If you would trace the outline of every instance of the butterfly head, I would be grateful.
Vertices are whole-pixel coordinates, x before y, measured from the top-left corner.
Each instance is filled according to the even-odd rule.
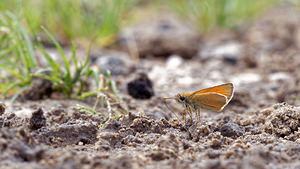
[[[182,94],[178,94],[175,96],[175,100],[180,103],[186,103],[186,96],[185,96]]]

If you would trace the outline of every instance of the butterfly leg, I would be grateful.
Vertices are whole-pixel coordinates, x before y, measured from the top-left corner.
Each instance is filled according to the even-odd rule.
[[[184,123],[186,123],[186,119],[187,109],[184,109],[184,113],[183,118]]]
[[[197,121],[200,121],[200,109],[199,107],[196,111]]]
[[[193,120],[192,115],[192,111],[190,106],[189,105],[185,105],[186,107],[187,112],[189,115],[191,119],[192,120]]]
[[[192,121],[193,121],[193,117],[191,108],[190,107],[189,105],[189,115]]]

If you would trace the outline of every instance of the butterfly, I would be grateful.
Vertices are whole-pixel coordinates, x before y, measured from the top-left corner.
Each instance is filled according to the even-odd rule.
[[[184,114],[184,120],[186,123],[186,113],[187,115],[188,113],[192,120],[192,113],[195,112],[196,114],[197,120],[200,120],[200,110],[201,108],[218,112],[222,111],[227,104],[229,103],[233,96],[234,90],[233,84],[231,83],[228,83],[220,85],[204,89],[190,93],[184,93],[178,94],[174,97],[170,98],[163,98],[166,99],[175,99],[175,100],[183,105],[185,109]]]

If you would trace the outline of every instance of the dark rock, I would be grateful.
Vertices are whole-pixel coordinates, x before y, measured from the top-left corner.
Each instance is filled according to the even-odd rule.
[[[14,113],[12,113],[8,115],[7,118],[9,120],[14,118],[15,116],[16,118],[16,114]]]
[[[225,55],[223,58],[224,62],[228,63],[232,65],[236,65],[238,62],[238,58],[236,56],[232,55]]]
[[[40,107],[37,111],[33,112],[32,116],[30,120],[30,123],[29,128],[32,130],[36,130],[46,125],[46,118],[45,118],[43,110]]]
[[[5,104],[1,103],[0,104],[0,116],[4,113],[6,108]]]
[[[155,95],[152,87],[152,83],[149,78],[148,78],[146,74],[142,73],[141,73],[137,79],[135,79],[127,84],[127,88],[129,95],[130,95],[134,98],[139,99],[148,99]]]
[[[222,135],[224,136],[231,137],[238,137],[243,135],[244,133],[243,129],[238,125],[234,123],[227,123],[223,125],[220,130]]]

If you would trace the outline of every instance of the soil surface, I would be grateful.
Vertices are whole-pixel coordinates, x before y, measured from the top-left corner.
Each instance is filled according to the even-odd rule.
[[[112,105],[111,113],[106,109],[99,109],[100,113],[95,114],[79,111],[77,105],[92,107],[93,103],[70,100],[50,99],[48,83],[38,88],[37,94],[28,91],[27,97],[13,103],[2,99],[0,106],[0,168],[6,169],[11,168],[46,168],[110,168],[114,169],[121,168],[205,168],[209,169],[242,168],[255,168],[259,169],[270,168],[300,168],[300,26],[300,10],[283,4],[268,11],[250,25],[235,31],[217,31],[208,35],[198,35],[179,21],[175,23],[174,18],[164,18],[150,24],[142,23],[138,26],[129,27],[127,31],[135,41],[126,37],[126,32],[120,34],[120,48],[124,51],[92,51],[93,63],[105,66],[113,72],[113,78],[117,83],[122,104]],[[161,97],[172,97],[179,93],[191,92],[227,82],[232,82],[236,88],[233,98],[226,108],[220,113],[201,110],[201,120],[197,121],[195,116],[184,124],[182,118],[183,106],[173,101],[168,101],[168,109]],[[142,25],[147,27],[145,34],[139,33]],[[117,114],[121,106],[126,112]],[[36,81],[37,85],[45,84],[45,82]],[[45,89],[45,93],[40,92]]]

